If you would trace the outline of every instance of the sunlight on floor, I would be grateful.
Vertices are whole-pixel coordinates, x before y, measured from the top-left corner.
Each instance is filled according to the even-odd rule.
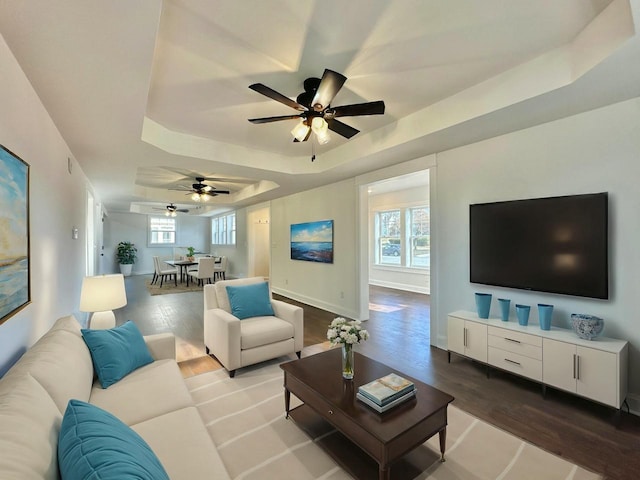
[[[384,313],[389,313],[399,311],[405,308],[407,306],[401,305],[383,305],[371,303],[369,303],[369,310],[371,310]]]

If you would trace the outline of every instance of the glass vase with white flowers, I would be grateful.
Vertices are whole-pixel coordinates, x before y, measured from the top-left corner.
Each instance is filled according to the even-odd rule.
[[[337,317],[330,323],[327,333],[327,338],[332,345],[341,345],[342,349],[342,374],[345,379],[352,379],[354,374],[354,366],[353,345],[369,339],[369,332],[361,327],[361,321],[357,320],[348,321],[342,317]]]

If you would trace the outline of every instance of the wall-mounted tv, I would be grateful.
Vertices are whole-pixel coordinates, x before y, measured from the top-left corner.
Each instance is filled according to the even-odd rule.
[[[588,194],[487,203],[470,205],[470,281],[474,283],[601,299],[608,299],[608,193]]]
[[[323,263],[333,263],[333,220],[320,221],[296,224],[291,224],[290,229],[291,259]]]

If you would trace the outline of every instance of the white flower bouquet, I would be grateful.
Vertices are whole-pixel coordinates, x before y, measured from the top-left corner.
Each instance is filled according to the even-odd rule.
[[[358,320],[348,321],[345,318],[337,317],[330,323],[327,333],[327,338],[331,343],[333,345],[346,344],[353,345],[369,339],[369,332],[361,327],[362,322]]]

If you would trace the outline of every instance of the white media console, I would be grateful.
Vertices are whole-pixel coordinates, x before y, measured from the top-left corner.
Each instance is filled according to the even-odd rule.
[[[620,409],[627,396],[628,352],[628,342],[607,338],[598,338],[592,341],[580,339],[572,330],[553,327],[549,331],[541,330],[538,325],[522,326],[515,321],[504,322],[496,318],[480,319],[476,313],[467,311],[456,311],[448,315],[448,356],[453,352],[500,369],[540,382],[543,386],[549,386],[573,393],[600,403]]]

